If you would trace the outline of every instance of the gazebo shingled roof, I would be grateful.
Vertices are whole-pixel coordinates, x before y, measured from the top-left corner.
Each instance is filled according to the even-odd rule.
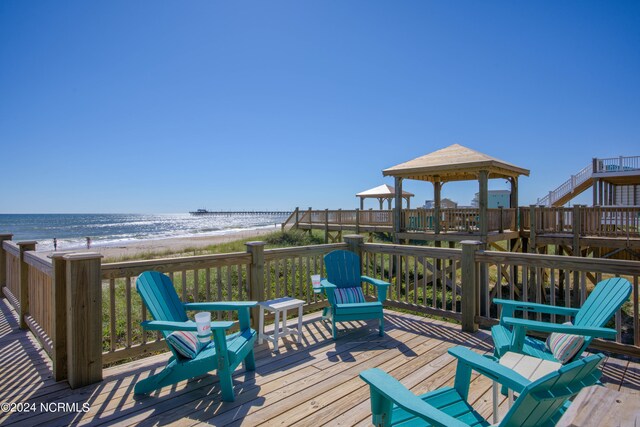
[[[392,199],[395,195],[395,191],[394,188],[386,184],[384,184],[377,187],[356,194],[357,197],[375,198],[382,197],[386,198],[391,197]],[[406,191],[402,191],[403,197],[412,197],[416,195]]]
[[[395,197],[395,189],[387,184],[384,184],[377,187],[356,194],[356,197],[360,197],[360,209],[364,209],[364,198],[374,198],[378,200],[380,205],[380,210],[384,209],[383,208],[383,201],[386,199],[389,205],[389,209],[391,209],[391,202]],[[408,209],[410,206],[410,198],[415,195],[409,192],[403,191],[401,193],[403,198],[406,200]]]
[[[512,178],[521,175],[529,175],[530,171],[479,152],[457,144],[454,144],[445,148],[383,170],[383,176],[390,176],[434,182],[438,180],[442,182],[468,180],[478,180],[478,173],[482,170],[487,171],[491,178]]]

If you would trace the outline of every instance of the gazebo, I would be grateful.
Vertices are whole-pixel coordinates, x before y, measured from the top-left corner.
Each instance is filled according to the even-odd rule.
[[[360,198],[360,209],[363,210],[364,208],[364,199],[369,198],[374,198],[378,200],[380,209],[381,211],[383,208],[383,203],[386,199],[388,203],[388,209],[391,209],[391,203],[395,196],[395,192],[394,188],[386,184],[384,184],[377,187],[356,194],[356,197]],[[414,196],[414,194],[404,191],[402,191],[402,198],[406,200],[407,209],[410,209],[410,198]]]
[[[511,185],[510,203],[512,207],[518,207],[518,176],[523,175],[528,176],[530,171],[479,152],[457,144],[446,147],[428,154],[383,170],[383,176],[393,176],[395,181],[395,190],[394,231],[399,234],[400,230],[402,183],[404,179],[411,179],[431,182],[434,186],[435,233],[439,235],[440,229],[439,220],[440,216],[441,190],[444,183],[453,181],[478,180],[479,184],[479,226],[481,239],[485,240],[488,233],[488,179],[507,179]]]

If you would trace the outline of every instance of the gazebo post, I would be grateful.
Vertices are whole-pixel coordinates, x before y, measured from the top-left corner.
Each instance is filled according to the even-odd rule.
[[[482,169],[479,173],[479,193],[480,225],[480,229],[481,241],[486,244],[487,240],[488,230],[488,171]]]
[[[510,200],[510,208],[518,208],[518,177],[516,176],[510,178],[511,189]]]
[[[440,234],[440,221],[441,217],[440,213],[441,205],[441,190],[442,184],[439,177],[435,177],[434,186],[434,234]]]
[[[481,249],[486,249],[487,245],[488,225],[488,170],[479,170],[479,197],[480,219],[480,239],[482,243]],[[488,276],[487,268],[487,263],[480,263],[480,301],[487,301],[488,284],[487,282]],[[481,316],[487,316],[486,307],[481,303],[480,312]]]
[[[392,208],[392,198],[388,198],[387,200],[388,206],[388,210],[391,210]],[[382,204],[382,201],[381,202]]]
[[[362,197],[360,197],[360,210],[363,210],[364,208],[364,198]]]
[[[407,209],[410,209],[410,199],[409,197],[405,197],[405,199],[407,203],[406,202],[407,206]]]
[[[394,177],[394,181],[395,193],[394,195],[395,199],[395,203],[393,216],[394,220],[394,231],[396,235],[394,240],[398,241],[397,235],[401,230],[401,225],[402,203],[402,178],[398,177]]]

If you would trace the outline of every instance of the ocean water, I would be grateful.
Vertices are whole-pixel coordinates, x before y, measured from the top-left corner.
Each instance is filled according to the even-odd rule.
[[[272,227],[283,222],[287,216],[271,215],[238,215],[224,216],[210,215],[196,216],[183,213],[179,214],[0,214],[0,233],[12,233],[14,241],[34,240],[38,242],[37,250],[53,250],[53,239],[56,238],[58,251],[86,247],[86,237],[90,237],[92,246],[115,246],[142,240],[147,240],[182,237],[223,235],[237,231]]]

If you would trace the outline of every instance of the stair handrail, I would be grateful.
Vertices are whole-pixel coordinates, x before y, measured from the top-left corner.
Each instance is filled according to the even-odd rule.
[[[553,203],[571,192],[577,187],[592,177],[593,169],[593,164],[591,163],[582,169],[577,173],[564,182],[554,190],[551,191],[543,197],[538,199],[537,204],[539,205],[551,207]]]

